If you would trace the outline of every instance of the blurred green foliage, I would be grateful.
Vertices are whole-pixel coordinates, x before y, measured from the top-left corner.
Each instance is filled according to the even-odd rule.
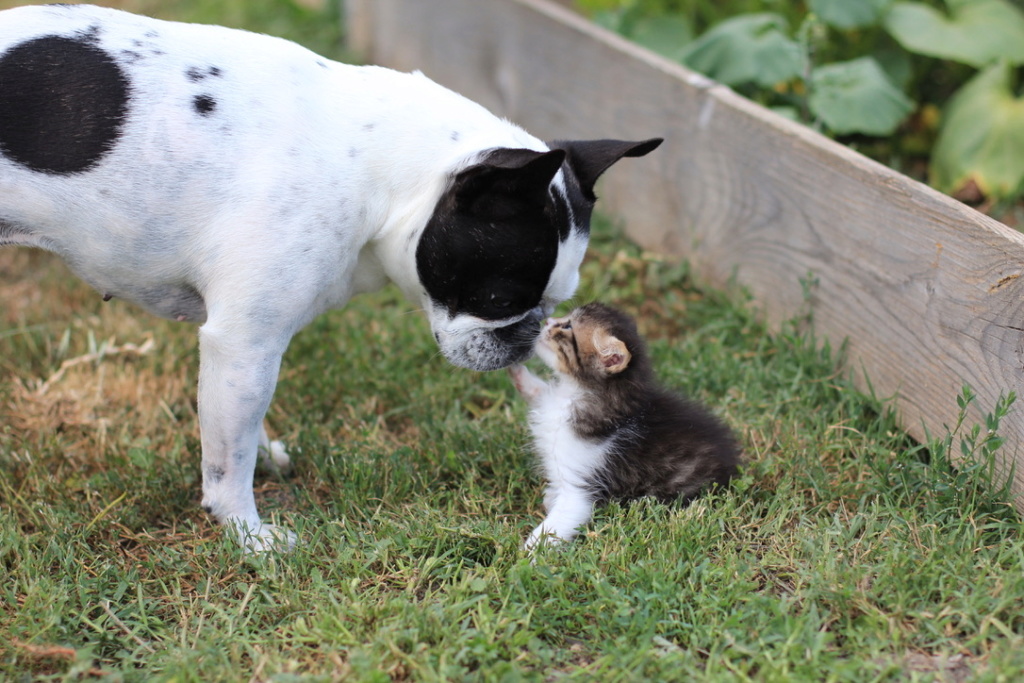
[[[342,0],[92,0],[94,3],[166,20],[194,23],[216,24],[268,34],[295,41],[329,58],[349,62],[353,57],[344,50],[343,42],[344,34]],[[0,10],[28,4],[45,4],[45,0],[0,0]]]
[[[926,161],[928,181],[947,193],[975,193],[1000,203],[1019,201],[1024,193],[1024,101],[1019,84],[1020,66],[1024,64],[1024,8],[1010,0],[804,0],[800,2],[772,0],[577,0],[578,5],[599,23],[720,82],[785,115],[852,143],[908,173],[914,159]]]

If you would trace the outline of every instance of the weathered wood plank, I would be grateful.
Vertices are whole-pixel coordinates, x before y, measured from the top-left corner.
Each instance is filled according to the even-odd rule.
[[[354,44],[375,62],[403,69],[418,69],[544,137],[666,137],[664,146],[641,163],[618,164],[601,183],[601,209],[625,217],[629,235],[646,247],[688,257],[701,278],[723,287],[733,278],[748,289],[773,324],[812,308],[816,332],[836,342],[848,341],[850,367],[863,387],[868,379],[878,396],[894,396],[905,426],[913,435],[940,434],[956,420],[958,391],[967,382],[979,397],[971,421],[991,411],[999,396],[1014,391],[1024,397],[1024,236],[953,200],[752,103],[682,67],[647,52],[545,0],[350,0]],[[1024,465],[1024,412],[1019,405],[1004,424],[1004,474],[1013,462]],[[1024,494],[1024,466],[1015,467],[1014,492]],[[801,282],[809,273],[814,283],[809,295]]]

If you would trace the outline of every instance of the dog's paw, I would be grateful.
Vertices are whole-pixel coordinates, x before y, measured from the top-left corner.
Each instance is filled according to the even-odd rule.
[[[261,445],[259,449],[260,462],[263,467],[272,472],[280,474],[287,474],[291,469],[292,464],[289,456],[282,442],[277,440],[269,441],[267,445]]]
[[[297,536],[291,531],[277,525],[262,523],[255,531],[245,526],[238,528],[239,540],[246,553],[261,553],[269,551],[286,552],[293,550],[297,542]]]

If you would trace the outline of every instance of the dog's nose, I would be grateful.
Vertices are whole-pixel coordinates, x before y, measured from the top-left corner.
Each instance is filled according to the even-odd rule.
[[[536,325],[543,321],[545,316],[541,306],[537,306],[528,312],[521,322],[524,323],[531,323]]]

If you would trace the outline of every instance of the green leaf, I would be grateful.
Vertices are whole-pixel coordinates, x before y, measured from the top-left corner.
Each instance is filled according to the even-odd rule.
[[[893,85],[877,62],[872,57],[864,57],[850,61],[827,64],[815,69],[811,77],[811,90],[808,103],[813,114],[818,117],[836,134],[859,133],[880,136],[890,135],[905,117],[914,110],[914,103]]]
[[[621,0],[577,0],[576,3],[579,8],[585,12],[592,13],[605,12],[609,12],[621,9],[622,6],[626,4]]]
[[[820,17],[822,21],[838,29],[845,30],[860,28],[873,25],[877,23],[892,0],[810,0],[810,10]]]
[[[949,16],[921,2],[895,2],[885,19],[884,27],[907,50],[919,54],[958,61],[981,68],[999,59],[1005,59],[1014,64],[1024,64],[1024,13],[1005,0],[946,0],[950,11]]]
[[[693,39],[693,32],[689,21],[685,16],[676,14],[638,18],[628,32],[628,37],[644,47],[669,58],[677,60],[681,58],[686,47]]]
[[[885,72],[890,81],[905,92],[913,76],[912,55],[894,42],[885,41],[873,48],[870,54],[878,63]]]
[[[686,65],[720,82],[730,85],[754,83],[767,88],[801,75],[804,61],[799,45],[785,34],[787,27],[784,17],[773,13],[756,13],[739,16],[719,23],[687,47],[681,60]]]
[[[1024,190],[1024,97],[1016,97],[1013,90],[1014,69],[1006,62],[1000,62],[981,72],[956,92],[947,105],[931,160],[930,173],[932,184],[940,190],[953,193],[972,180],[986,196],[998,199],[1010,197]]]
[[[623,13],[616,11],[598,11],[591,16],[591,20],[597,25],[612,31],[622,33],[622,25]]]
[[[785,118],[795,122],[800,122],[801,120],[799,111],[796,107],[789,105],[781,105],[769,107],[771,111]]]
[[[620,9],[596,12],[592,17],[593,22],[603,27],[616,32],[653,51],[675,60],[679,60],[686,45],[693,40],[693,30],[689,19],[681,14],[649,14],[642,5],[631,5]]]

